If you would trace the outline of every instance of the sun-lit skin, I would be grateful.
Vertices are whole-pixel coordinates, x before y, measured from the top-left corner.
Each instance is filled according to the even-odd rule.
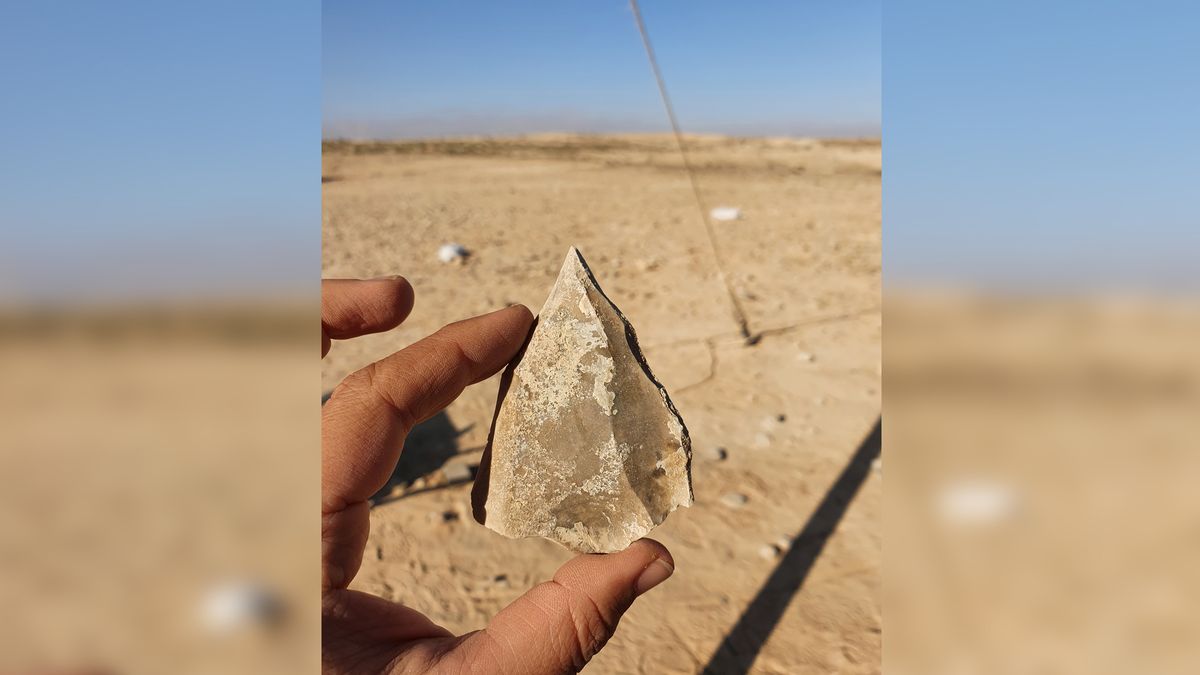
[[[532,675],[577,672],[605,644],[634,599],[671,575],[675,562],[660,543],[644,538],[618,554],[578,556],[559,569],[553,579],[537,586],[497,614],[484,629],[456,637],[415,610],[348,587],[359,568],[369,532],[369,497],[386,483],[398,460],[404,438],[412,427],[449,405],[466,387],[499,372],[518,351],[534,318],[526,307],[518,305],[448,325],[432,335],[346,377],[324,406],[322,418],[322,510],[323,670],[328,673],[519,673]],[[334,341],[387,331],[399,325],[413,308],[413,288],[401,276],[374,280],[325,280],[322,285],[322,358]]]

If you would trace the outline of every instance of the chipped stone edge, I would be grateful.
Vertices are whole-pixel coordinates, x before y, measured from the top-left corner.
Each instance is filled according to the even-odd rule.
[[[567,255],[573,254],[593,285],[619,318],[624,328],[626,341],[633,355],[652,384],[656,387],[680,428],[680,442],[686,457],[685,469],[688,481],[688,501],[674,506],[664,517],[678,509],[690,507],[695,501],[691,477],[692,473],[693,455],[690,435],[686,425],[665,388],[654,375],[640,347],[635,330],[625,315],[606,293],[580,252],[575,246],[571,246]],[[540,321],[540,313],[534,318],[522,345],[502,374],[488,436],[472,490],[472,516],[476,522],[490,529],[486,523],[486,503],[490,480],[491,454],[500,410],[507,396],[516,369],[522,360]],[[541,537],[567,548],[563,543],[546,537]],[[652,526],[650,530],[660,525],[660,521]]]
[[[693,456],[690,435],[686,425],[665,388],[653,373],[642,351],[634,328],[622,311],[608,296],[578,249],[572,245],[568,254],[574,254],[576,258],[594,286],[620,319],[624,327],[626,340],[632,353],[653,385],[657,388],[665,403],[680,427],[680,442],[686,456],[686,472],[689,490],[687,503],[678,504],[675,508],[691,506],[694,502],[694,492],[691,479]],[[668,514],[676,509],[673,508]]]
[[[472,515],[476,522],[486,527],[486,505],[490,481],[490,468],[493,443],[500,411],[509,391],[516,368],[522,360],[540,321],[540,316],[535,316],[522,345],[506,367],[501,378],[487,440],[476,475],[471,494]]]

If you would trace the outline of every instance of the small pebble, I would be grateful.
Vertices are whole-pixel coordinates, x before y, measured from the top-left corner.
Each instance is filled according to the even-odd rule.
[[[758,433],[755,438],[755,446],[762,448],[769,447],[771,444],[771,438],[768,434],[764,433]]]
[[[439,249],[437,253],[439,260],[443,263],[449,263],[460,262],[470,255],[467,249],[459,243],[450,242],[442,245]]]
[[[815,362],[816,358],[811,352],[801,351],[796,356],[797,360],[810,363]]]
[[[882,472],[882,458],[876,458],[872,463],[872,470],[876,472]]]
[[[742,217],[742,213],[740,209],[736,207],[715,207],[710,212],[710,216],[713,221],[725,222],[737,220]]]
[[[449,510],[442,512],[441,517],[443,521],[447,523],[451,522],[455,522],[460,519],[460,515],[457,511]]]
[[[721,498],[721,502],[725,505],[731,508],[740,508],[746,504],[750,499],[745,495],[740,493],[728,493]]]
[[[201,620],[207,628],[215,633],[229,633],[249,631],[259,626],[268,626],[275,623],[281,618],[285,608],[282,596],[274,589],[255,581],[232,581],[215,586],[207,590],[201,600],[199,611]]]
[[[777,558],[782,553],[782,549],[778,546],[774,544],[769,544],[759,548],[759,555],[765,559],[771,560]]]
[[[1020,496],[1015,486],[1009,483],[981,478],[962,478],[944,485],[938,492],[936,496],[939,515],[949,524],[967,527],[977,527],[994,525],[1011,519],[1016,516],[1020,508]]]
[[[770,416],[764,418],[760,424],[760,428],[765,431],[771,431],[775,429],[780,425],[785,422],[787,418],[785,414],[778,414]]]
[[[703,453],[705,459],[716,462],[723,461],[728,457],[728,453],[726,449],[722,447],[711,447],[706,449]]]

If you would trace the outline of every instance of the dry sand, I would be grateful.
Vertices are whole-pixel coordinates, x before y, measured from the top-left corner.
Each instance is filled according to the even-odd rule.
[[[676,575],[635,604],[613,639],[588,668],[589,673],[695,673],[711,663],[716,671],[775,673],[878,673],[881,648],[881,470],[869,470],[869,452],[857,453],[880,415],[880,147],[878,142],[693,137],[694,159],[707,207],[736,206],[744,218],[717,226],[719,251],[760,342],[750,348],[740,342],[678,153],[669,138],[658,136],[582,137],[548,135],[518,139],[386,144],[327,143],[323,161],[323,275],[328,278],[405,274],[416,290],[416,309],[404,326],[389,334],[335,344],[324,365],[323,386],[328,391],[349,372],[401,348],[444,324],[517,301],[538,310],[570,245],[581,248],[603,287],[633,323],[654,372],[670,391],[693,437],[696,505],[676,512],[652,534],[673,551]],[[500,608],[552,573],[571,553],[546,540],[507,540],[470,520],[468,482],[444,485],[457,466],[476,462],[487,433],[497,389],[495,378],[473,387],[411,439],[390,494],[374,508],[366,561],[353,586],[411,605],[453,631],[477,630]],[[436,249],[453,240],[473,254],[462,264],[439,263]],[[714,655],[731,631],[739,654]],[[744,494],[745,505],[731,508],[722,497]],[[825,496],[857,455],[832,500]],[[711,459],[716,448],[727,449],[727,460]]]
[[[1200,624],[1194,619],[1200,596],[1197,477],[1200,473],[1196,434],[1200,395],[1200,309],[1194,298],[988,295],[925,289],[887,298],[886,372],[889,479],[884,520],[888,539],[886,572],[887,660],[889,673],[1196,673],[1200,664]]]

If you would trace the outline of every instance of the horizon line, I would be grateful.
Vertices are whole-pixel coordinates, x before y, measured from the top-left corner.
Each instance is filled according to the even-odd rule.
[[[673,138],[671,130],[657,131],[616,131],[590,132],[550,130],[552,131],[447,134],[443,135],[416,135],[412,136],[392,135],[371,136],[331,135],[322,134],[322,143],[338,142],[359,143],[399,143],[441,141],[463,141],[485,139],[510,140],[538,137],[554,136],[599,137],[633,136]],[[697,131],[683,133],[684,137],[753,140],[785,139],[790,140],[859,140],[882,141],[882,132],[878,130],[872,133],[849,133],[811,134],[781,133],[747,134]]]

